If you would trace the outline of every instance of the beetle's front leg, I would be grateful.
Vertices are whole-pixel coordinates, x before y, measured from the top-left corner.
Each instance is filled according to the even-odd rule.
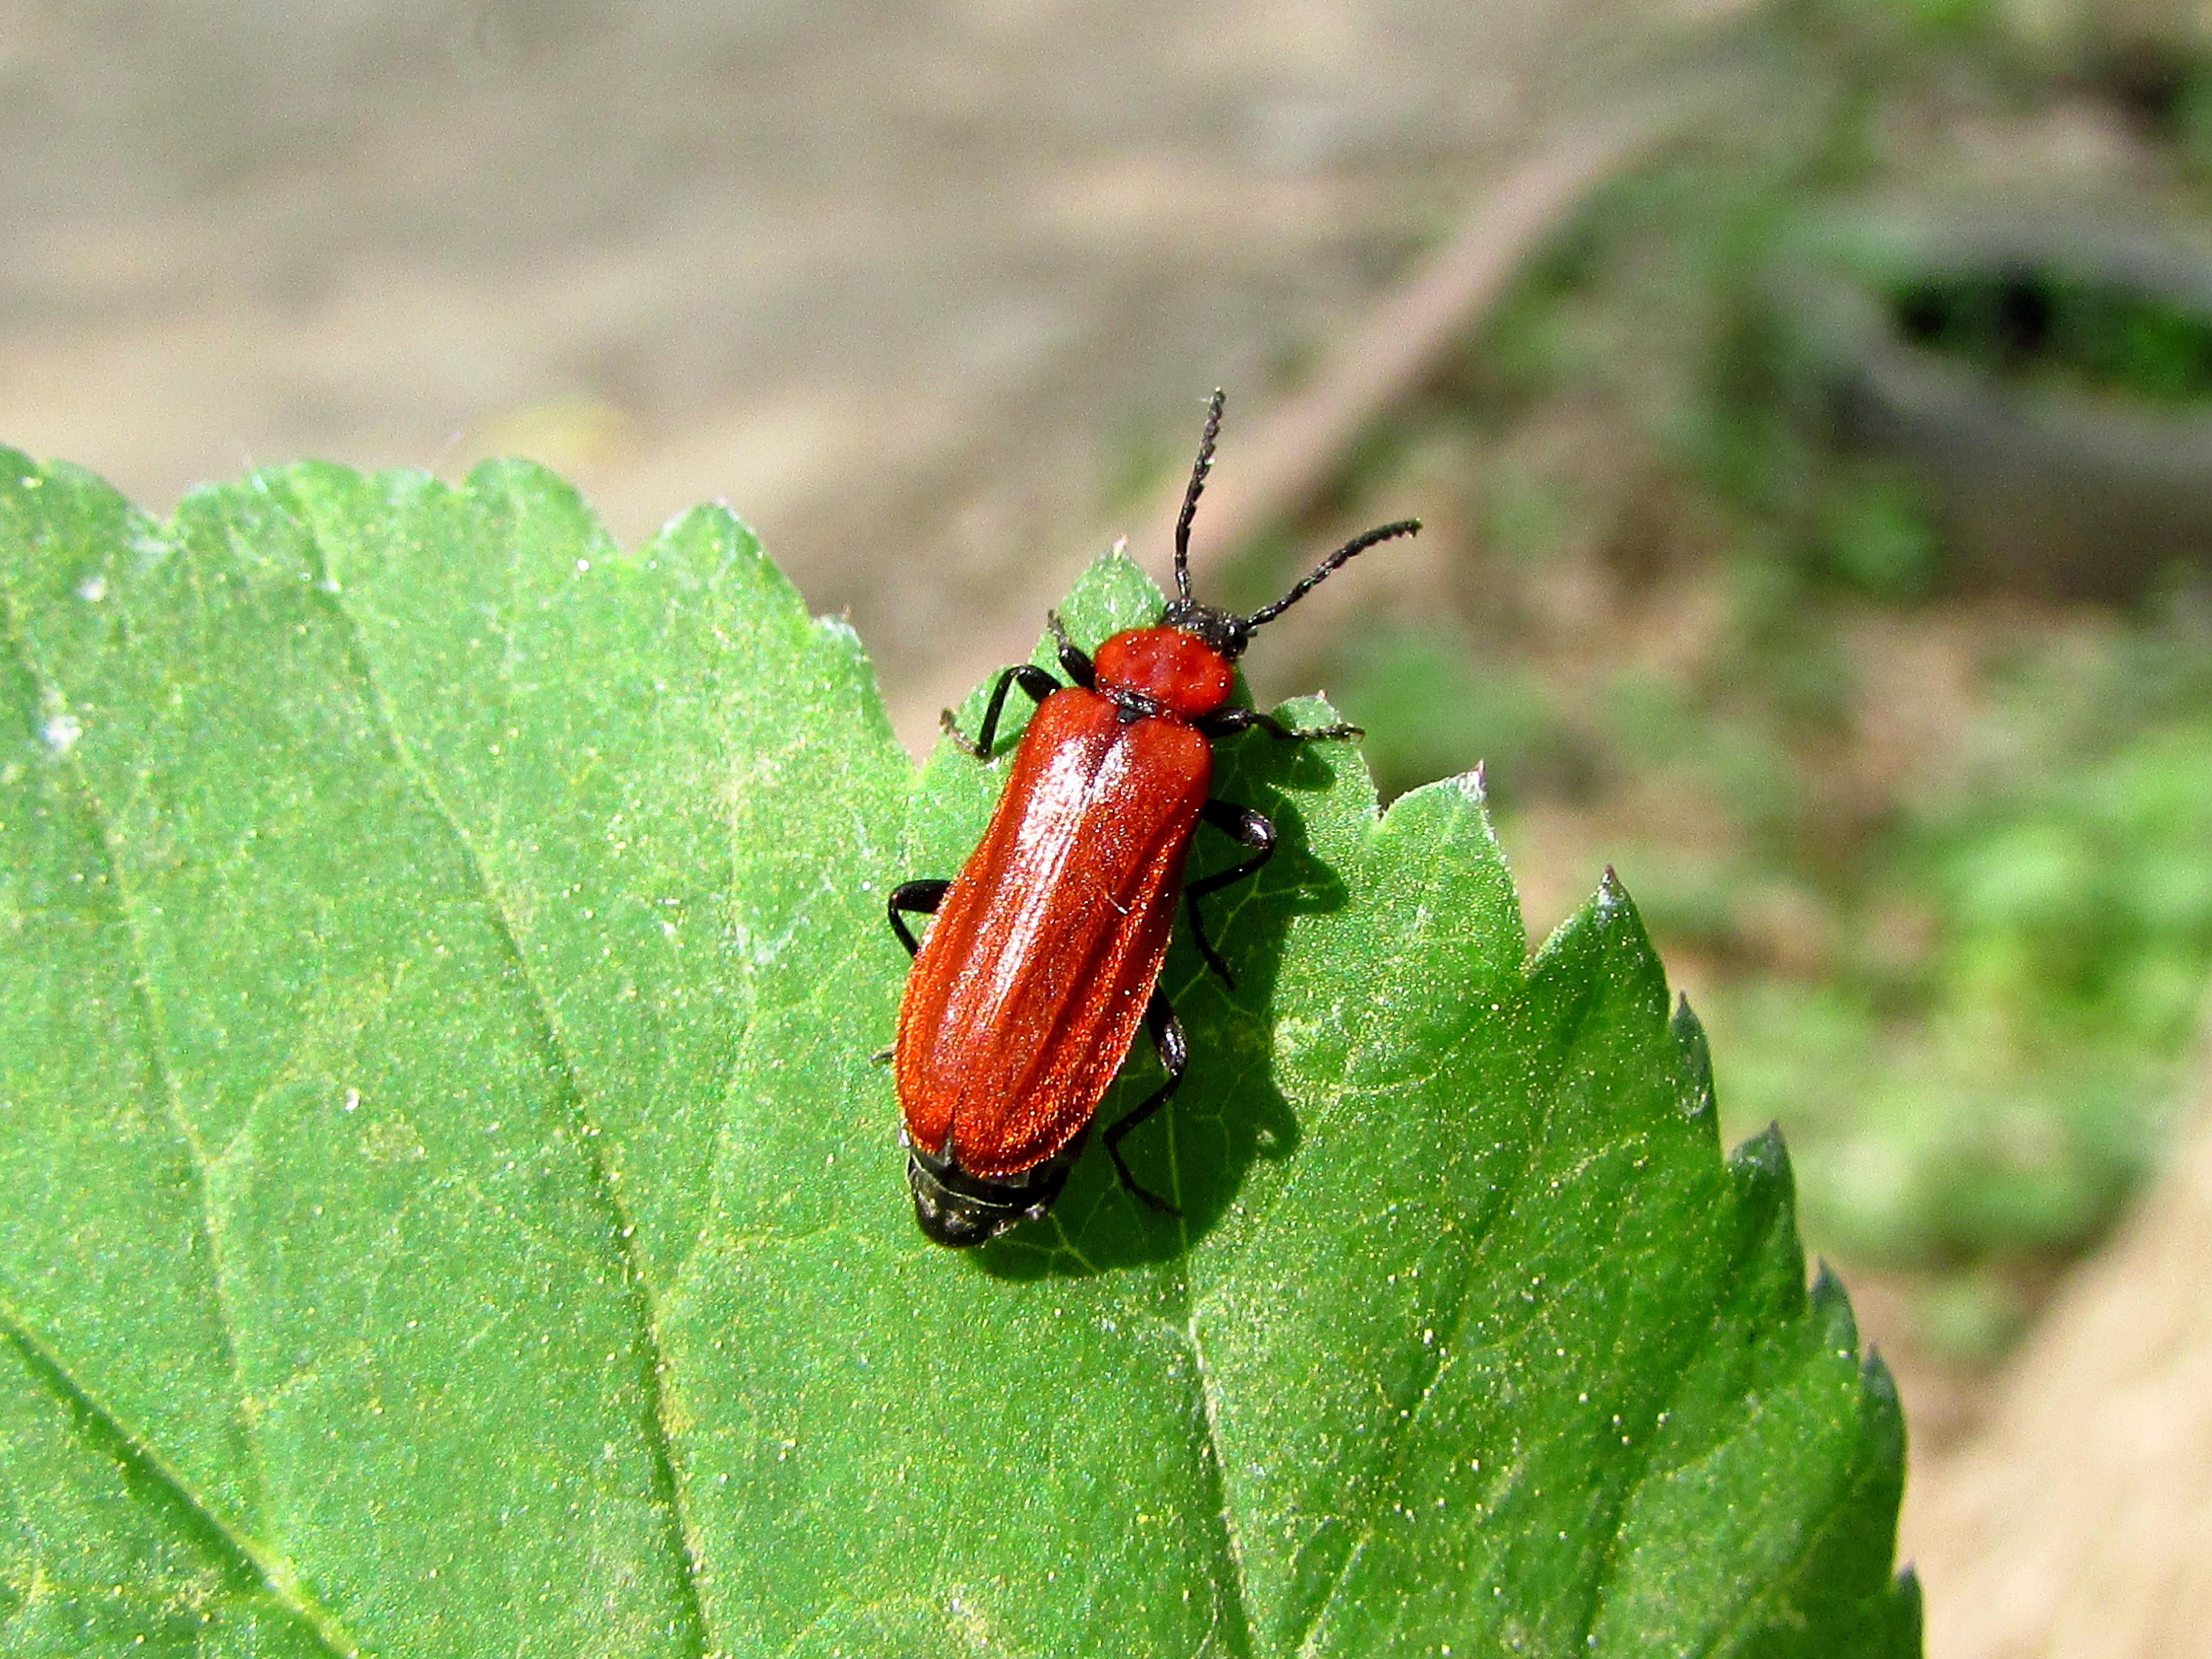
[[[1057,642],[1058,657],[1062,671],[1073,684],[1086,690],[1096,690],[1094,665],[1091,657],[1075,644],[1060,615],[1055,611],[1048,612],[1048,624]]]
[[[960,749],[979,760],[989,759],[1000,716],[1010,688],[1017,684],[1038,705],[1063,686],[1045,670],[1030,664],[1020,664],[1004,669],[996,681],[976,738],[972,742],[959,732],[953,709],[941,710],[940,727]]]

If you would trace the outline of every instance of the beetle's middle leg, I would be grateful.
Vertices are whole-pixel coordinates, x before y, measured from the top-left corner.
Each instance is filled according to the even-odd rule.
[[[1258,728],[1274,739],[1286,741],[1343,740],[1364,737],[1364,729],[1346,722],[1321,727],[1298,728],[1289,727],[1267,713],[1239,705],[1226,705],[1197,719],[1193,724],[1211,739],[1229,737],[1249,729]]]
[[[1188,1048],[1187,1036],[1164,994],[1155,986],[1146,1006],[1146,1023],[1167,1078],[1162,1085],[1139,1104],[1108,1127],[1102,1137],[1123,1187],[1154,1210],[1170,1216],[1181,1216],[1180,1209],[1147,1189],[1136,1181],[1120,1151],[1120,1143],[1132,1129],[1155,1114],[1176,1092],[1188,1067]]]
[[[1009,690],[1017,684],[1037,704],[1062,687],[1048,672],[1031,664],[1020,664],[1002,670],[994,684],[976,738],[971,741],[959,731],[952,708],[940,710],[940,727],[961,750],[979,760],[990,759],[998,726]]]
[[[1198,902],[1200,897],[1254,875],[1273,854],[1278,836],[1271,821],[1259,811],[1221,800],[1208,800],[1201,809],[1200,818],[1252,850],[1252,856],[1228,870],[1189,884],[1185,891],[1194,939],[1205,960],[1231,989],[1235,989],[1235,978],[1208,938]]]

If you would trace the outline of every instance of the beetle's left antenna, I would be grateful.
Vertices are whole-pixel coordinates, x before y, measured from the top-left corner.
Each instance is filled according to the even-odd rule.
[[[1243,619],[1247,628],[1255,628],[1271,620],[1312,590],[1336,569],[1358,554],[1380,543],[1418,532],[1422,526],[1419,520],[1407,520],[1388,524],[1362,533],[1328,556],[1316,569],[1293,586],[1285,596]]]
[[[1189,536],[1195,509],[1212,465],[1224,403],[1224,392],[1218,387],[1212,394],[1198,453],[1176,526],[1175,539],[1175,576],[1180,599],[1187,602],[1192,599],[1188,567]]]

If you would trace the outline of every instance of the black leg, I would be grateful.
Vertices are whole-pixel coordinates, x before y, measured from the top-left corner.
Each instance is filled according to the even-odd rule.
[[[935,915],[951,883],[942,878],[908,881],[894,889],[888,900],[887,911],[890,927],[911,956],[918,954],[920,945],[902,918],[903,914]]]
[[[1058,643],[1058,659],[1063,672],[1072,683],[1086,690],[1095,690],[1095,672],[1091,658],[1074,643],[1057,611],[1048,611],[1048,623]]]
[[[1255,726],[1278,740],[1303,741],[1346,739],[1364,737],[1364,729],[1345,722],[1321,728],[1297,729],[1286,726],[1269,714],[1251,708],[1231,705],[1224,707],[1192,722],[1197,729],[1210,738],[1225,738]]]
[[[1028,663],[1003,669],[995,684],[976,739],[971,742],[958,731],[952,709],[941,710],[940,726],[963,751],[981,761],[989,759],[997,726],[1010,686],[1017,684],[1035,702],[1041,704],[1054,692],[1064,689],[1048,672]]]
[[[1197,900],[1202,896],[1220,890],[1254,874],[1274,854],[1277,835],[1270,820],[1256,811],[1224,801],[1208,800],[1201,810],[1201,819],[1253,850],[1253,856],[1230,869],[1188,884],[1185,892],[1194,939],[1205,960],[1231,989],[1235,989],[1235,979],[1208,938]]]
[[[1132,1175],[1120,1149],[1120,1142],[1133,1128],[1157,1112],[1176,1091],[1188,1066],[1188,1049],[1186,1034],[1163,994],[1156,987],[1146,1006],[1146,1023],[1167,1077],[1165,1082],[1142,1103],[1109,1127],[1102,1137],[1123,1186],[1147,1206],[1166,1215],[1181,1216],[1180,1209],[1141,1186]]]

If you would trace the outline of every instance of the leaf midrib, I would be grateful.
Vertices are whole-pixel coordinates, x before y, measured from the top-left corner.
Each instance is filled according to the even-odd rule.
[[[1230,1507],[1219,1420],[1219,1391],[1200,1338],[1195,1299],[1192,1296],[1186,1254],[1177,1274],[1182,1322],[1178,1333],[1191,1358],[1205,1431],[1205,1440],[1199,1448],[1209,1512],[1217,1519],[1216,1549],[1227,1589],[1232,1592],[1243,1638],[1235,1650],[1249,1656],[1256,1652],[1256,1632],[1237,1523]],[[1218,1609],[1224,1598],[1218,1592],[1214,1602]]]
[[[658,1297],[639,1256],[635,1226],[603,1153],[603,1139],[586,1109],[586,1093],[507,908],[470,834],[410,744],[370,661],[359,624],[311,526],[301,526],[314,567],[314,588],[343,633],[349,661],[363,688],[364,700],[395,763],[432,808],[460,853],[467,877],[526,996],[532,1036],[557,1079],[562,1114],[583,1158],[592,1195],[604,1206],[622,1283],[627,1287],[643,1346],[642,1383],[651,1428],[647,1449],[656,1488],[667,1504],[672,1519],[678,1581],[683,1587],[695,1650],[703,1659],[714,1651],[699,1571],[704,1551],[673,1456],[674,1433],[661,1378],[667,1364]],[[508,568],[518,586],[523,537],[517,535]]]

